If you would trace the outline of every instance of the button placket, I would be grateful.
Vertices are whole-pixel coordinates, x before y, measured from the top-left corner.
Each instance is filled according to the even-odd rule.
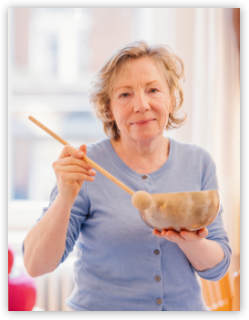
[[[160,273],[155,275],[154,276],[154,281],[159,283],[157,285],[155,284],[158,289],[161,289],[162,285],[162,279],[160,275],[159,275],[161,272],[161,267],[159,266],[158,272]],[[155,257],[155,263],[157,260],[157,263],[161,264],[161,255],[160,257],[161,251],[158,249],[154,249],[153,252],[154,255],[158,257]],[[162,300],[161,298],[158,298],[154,301],[158,304],[156,305],[162,305]],[[157,243],[154,248],[159,247],[160,249],[160,243],[158,240]],[[158,291],[159,295],[160,297],[160,293]]]

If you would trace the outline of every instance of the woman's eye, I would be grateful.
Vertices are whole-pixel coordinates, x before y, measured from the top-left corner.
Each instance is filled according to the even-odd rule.
[[[119,96],[123,98],[124,98],[128,97],[129,93],[123,93]]]
[[[153,94],[154,93],[158,92],[158,89],[157,88],[153,88],[150,90]]]

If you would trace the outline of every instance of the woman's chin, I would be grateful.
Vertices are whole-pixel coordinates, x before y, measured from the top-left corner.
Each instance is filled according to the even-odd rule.
[[[158,138],[159,135],[154,133],[133,133],[132,135],[132,139],[136,141],[138,143],[145,144],[149,144]]]

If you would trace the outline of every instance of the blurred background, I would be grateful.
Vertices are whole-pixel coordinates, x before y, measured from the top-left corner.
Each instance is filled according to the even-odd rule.
[[[185,64],[185,81],[183,85],[185,99],[182,110],[188,114],[187,122],[182,128],[169,131],[165,135],[185,142],[198,144],[207,150],[212,156],[216,164],[222,204],[224,208],[223,218],[233,252],[231,272],[240,269],[240,30],[239,9],[209,8],[11,8],[8,12],[8,198],[8,241],[15,252],[15,267],[24,271],[21,252],[21,246],[25,236],[42,212],[42,208],[47,205],[55,180],[52,164],[58,157],[64,147],[28,120],[29,115],[33,116],[75,147],[93,142],[104,137],[101,123],[92,116],[88,93],[94,76],[106,59],[120,46],[136,40],[144,40],[151,44],[168,44]],[[36,278],[38,292],[36,305],[46,310],[65,310],[65,300],[72,292],[72,265],[76,254],[72,252],[66,262],[51,274]]]

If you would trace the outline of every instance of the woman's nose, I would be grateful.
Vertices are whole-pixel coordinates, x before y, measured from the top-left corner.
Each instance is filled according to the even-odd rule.
[[[147,111],[150,107],[149,103],[147,99],[147,98],[144,93],[136,93],[134,97],[134,112],[139,112],[143,113]]]

